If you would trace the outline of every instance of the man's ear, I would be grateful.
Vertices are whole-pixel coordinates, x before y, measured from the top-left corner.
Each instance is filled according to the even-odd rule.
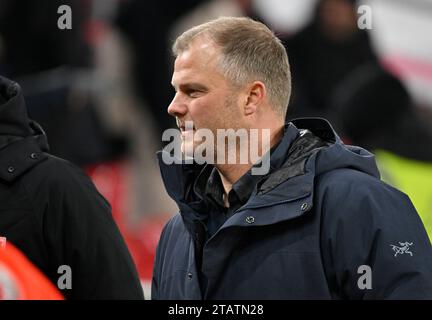
[[[266,97],[266,88],[263,82],[259,81],[254,81],[254,82],[247,86],[247,92],[246,103],[244,106],[244,113],[246,117],[255,113],[262,102]]]

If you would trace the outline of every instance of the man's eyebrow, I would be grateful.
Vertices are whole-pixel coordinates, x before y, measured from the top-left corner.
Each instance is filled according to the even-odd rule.
[[[192,83],[187,83],[181,84],[177,87],[180,87],[178,88],[184,91],[185,90],[191,90],[189,89],[200,90],[204,91],[208,90],[208,88],[202,84],[196,83],[190,82]],[[170,84],[174,87],[175,90],[176,88],[176,86],[174,84]]]

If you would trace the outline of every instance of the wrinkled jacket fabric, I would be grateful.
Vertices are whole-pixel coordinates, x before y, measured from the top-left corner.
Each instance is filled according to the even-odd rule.
[[[46,136],[38,124],[28,119],[23,97],[19,85],[0,76],[0,236],[20,249],[52,282],[56,287],[60,282],[63,295],[69,299],[143,299],[143,293],[135,267],[128,250],[118,229],[113,220],[109,204],[99,193],[88,177],[79,169],[70,163],[49,154]],[[71,275],[71,289],[67,279],[67,275]],[[60,266],[70,266],[70,274],[65,268]]]
[[[320,119],[300,119],[286,125],[282,140],[271,156],[271,172],[258,184],[249,199],[207,242],[203,243],[203,224],[206,214],[205,202],[194,193],[194,182],[202,167],[197,165],[174,164],[165,165],[159,152],[161,172],[167,191],[176,202],[180,210],[164,227],[157,250],[152,287],[152,299],[432,299],[432,249],[423,225],[408,197],[380,180],[373,155],[362,148],[344,145],[326,120]],[[205,293],[201,291],[197,270],[199,266],[208,280]]]

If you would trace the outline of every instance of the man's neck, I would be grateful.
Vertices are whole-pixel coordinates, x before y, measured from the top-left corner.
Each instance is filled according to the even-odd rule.
[[[249,171],[252,166],[251,164],[232,164],[230,165],[218,165],[217,168],[219,174],[224,188],[225,194],[228,194],[231,190],[232,189],[232,185],[236,182],[245,174]]]
[[[253,163],[249,163],[245,164],[219,164],[215,165],[221,178],[222,183],[224,188],[225,194],[226,196],[230,192],[234,183],[235,183],[245,174],[253,167]],[[267,152],[282,139],[284,131],[284,127],[283,126],[277,130],[271,132],[269,150],[260,150],[260,154]],[[236,158],[239,159],[239,157]]]

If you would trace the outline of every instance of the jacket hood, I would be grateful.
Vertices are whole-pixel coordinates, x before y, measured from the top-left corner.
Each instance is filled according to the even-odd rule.
[[[300,130],[307,130],[317,137],[326,142],[326,148],[321,148],[314,159],[313,164],[315,168],[315,175],[319,175],[329,171],[345,168],[353,169],[375,177],[380,178],[380,175],[376,164],[374,155],[368,151],[358,146],[345,145],[327,120],[319,118],[304,118],[291,121]]]
[[[27,110],[21,88],[17,83],[4,77],[0,76],[0,137],[3,141],[0,141],[0,149],[6,145],[5,140],[9,141],[13,141],[28,137],[33,136],[37,139],[40,146],[43,151],[48,151],[49,147],[45,133],[40,125],[34,121],[28,118]]]
[[[16,83],[6,78],[0,76],[0,179],[4,181],[12,182],[18,177],[32,167],[48,157],[43,153],[49,150],[46,136],[42,128],[34,121],[28,118],[24,100],[20,86]]]
[[[0,76],[0,134],[9,136],[26,137],[31,135],[32,131],[30,127],[30,121],[28,118],[24,100],[20,86],[16,83],[10,80]]]

